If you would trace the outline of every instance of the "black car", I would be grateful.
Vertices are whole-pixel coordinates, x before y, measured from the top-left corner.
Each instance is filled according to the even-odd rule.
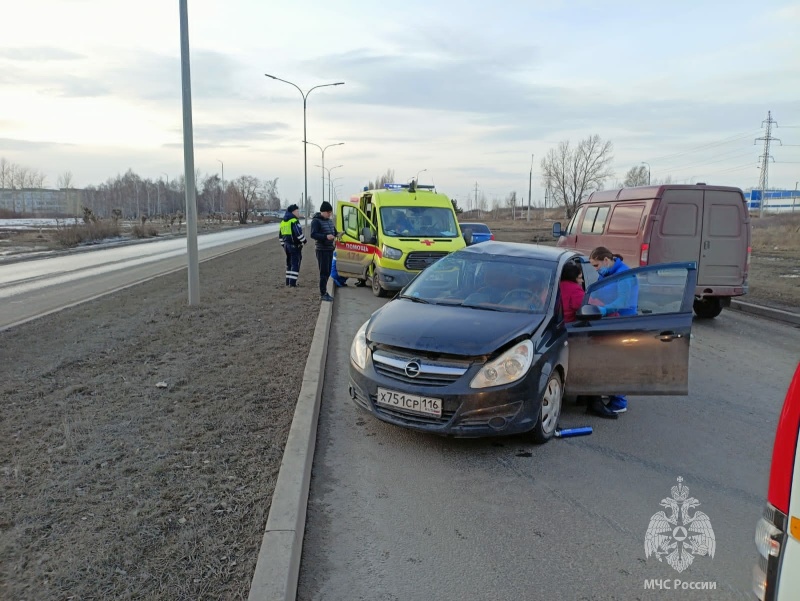
[[[587,258],[575,252],[551,247],[490,241],[462,249],[443,258],[419,274],[395,298],[373,314],[358,331],[351,346],[350,395],[357,405],[383,421],[417,430],[464,437],[512,434],[531,431],[534,441],[547,442],[555,433],[564,394],[688,394],[688,362],[696,268],[694,263],[655,265],[630,270],[599,281]],[[571,260],[579,263],[589,284],[576,321],[565,324],[558,285],[562,268]],[[621,290],[627,290],[629,310],[604,316],[598,307]]]

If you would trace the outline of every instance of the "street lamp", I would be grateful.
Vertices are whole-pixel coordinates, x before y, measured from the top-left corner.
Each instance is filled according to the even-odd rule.
[[[424,169],[418,172],[417,173],[414,179],[415,182],[418,183],[419,174],[428,170],[426,169]]]
[[[651,170],[650,165],[648,162],[644,162],[644,161],[640,164],[647,165],[648,169],[648,187],[651,183]]]
[[[167,173],[163,172],[161,172],[161,174],[166,176],[165,193],[165,201],[169,202],[168,201],[168,193],[169,177]],[[159,211],[159,215],[161,215],[160,194],[158,197]]]
[[[344,179],[344,177],[331,178],[329,177],[330,194],[330,198],[338,198],[338,193],[335,192],[340,186],[334,184],[336,181]]]
[[[324,170],[325,170],[324,163],[324,158],[325,150],[331,147],[340,145],[344,145],[344,143],[337,143],[328,145],[324,147],[324,148],[316,144],[311,142],[307,142],[307,143],[315,146],[321,150],[322,154],[322,167],[323,171],[322,176],[322,201],[324,202],[325,199],[324,194],[325,187],[324,178],[325,177]]]
[[[305,226],[308,227],[308,212],[307,175],[307,139],[306,116],[307,98],[311,91],[318,88],[332,86],[344,85],[344,82],[339,82],[328,84],[324,84],[312,87],[305,94],[300,87],[290,81],[284,80],[269,74],[264,74],[269,78],[286,83],[295,87],[301,94],[303,100],[304,146],[304,204],[306,205],[305,216]]]
[[[331,186],[330,188],[331,180],[331,171],[337,168],[344,167],[341,164],[336,166],[329,169],[319,165],[314,165],[317,167],[321,167],[322,169],[328,173],[329,191],[329,199],[332,198],[331,193]],[[337,179],[342,179],[340,178],[334,178]]]
[[[219,208],[221,214],[223,210],[224,198],[225,189],[224,184],[224,162],[218,159],[216,160],[221,163],[222,168],[221,183],[221,187],[220,204]]]

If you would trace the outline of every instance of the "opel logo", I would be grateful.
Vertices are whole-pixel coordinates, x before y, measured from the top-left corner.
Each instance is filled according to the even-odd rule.
[[[421,366],[419,362],[415,360],[416,361],[411,361],[405,366],[404,370],[406,375],[411,378],[415,378],[419,375],[421,370]]]

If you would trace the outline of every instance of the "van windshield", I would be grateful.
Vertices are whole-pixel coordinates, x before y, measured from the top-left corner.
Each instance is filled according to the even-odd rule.
[[[381,227],[384,234],[391,237],[423,237],[454,238],[458,237],[458,230],[453,211],[447,208],[435,207],[381,207],[380,212]]]

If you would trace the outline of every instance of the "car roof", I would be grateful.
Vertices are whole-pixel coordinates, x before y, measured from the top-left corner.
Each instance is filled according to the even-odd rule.
[[[506,256],[544,260],[557,262],[566,255],[574,255],[578,254],[571,250],[551,246],[523,243],[504,242],[494,241],[488,241],[461,249],[456,252],[463,253],[471,253],[498,256]]]

